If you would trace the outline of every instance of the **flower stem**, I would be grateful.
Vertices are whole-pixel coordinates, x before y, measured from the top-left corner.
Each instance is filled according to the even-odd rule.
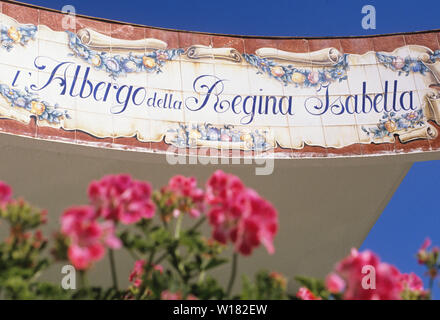
[[[114,252],[111,248],[109,251],[109,257],[111,273],[113,285],[114,289],[118,290],[118,282],[117,277],[115,260],[114,256]]]
[[[203,283],[203,282],[205,279],[205,272],[206,271],[202,270],[199,275],[197,283],[198,282],[199,284]]]
[[[177,239],[180,237],[181,223],[182,225],[183,214],[181,213],[178,218],[176,224],[174,238]]]
[[[85,289],[88,285],[86,274],[84,270],[80,270],[79,274],[80,276],[80,285],[81,289]]]
[[[188,232],[192,232],[199,228],[201,224],[202,226],[202,223],[204,223],[206,219],[206,217],[203,217],[189,229]]]
[[[231,293],[233,285],[235,281],[237,269],[238,261],[238,254],[235,252],[234,251],[233,257],[231,273],[227,289],[226,297],[229,298],[230,298]]]
[[[429,282],[429,291],[432,296],[433,289],[434,279],[432,276],[431,277],[430,275]],[[432,300],[432,297],[431,298]]]
[[[166,256],[167,258],[168,252],[164,252],[156,261],[155,263],[154,261],[154,265],[156,265],[163,261],[164,258],[165,260]]]

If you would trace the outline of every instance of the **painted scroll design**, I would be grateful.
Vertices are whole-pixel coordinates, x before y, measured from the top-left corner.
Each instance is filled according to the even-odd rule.
[[[195,59],[212,58],[224,60],[228,60],[236,63],[240,63],[243,59],[241,54],[234,48],[214,48],[210,46],[197,45],[193,45],[186,50],[186,56],[190,59]]]
[[[432,120],[436,122],[438,125],[440,122],[440,93],[433,92],[431,93],[426,95],[425,98],[425,102],[427,107],[426,109],[427,117]]]
[[[417,110],[403,114],[397,115],[393,112],[385,112],[375,127],[368,127],[362,126],[361,129],[374,140],[397,135],[401,142],[405,142],[421,138],[426,139],[433,139],[437,137],[438,133],[436,129],[427,122],[431,119],[440,125],[440,117],[436,116],[439,107],[440,95],[432,93],[425,96],[425,101],[419,110]],[[432,67],[433,64],[440,60],[440,50],[431,51],[427,48],[416,46],[418,50],[421,50],[421,54],[417,57],[413,57],[409,56],[403,57],[396,55],[379,52],[375,53],[379,63],[385,67],[401,75],[407,76],[411,73],[419,73],[424,76],[430,72],[437,83],[431,84],[430,87],[438,88],[439,83],[439,79]]]
[[[136,40],[130,40],[120,39],[108,36],[88,28],[83,28],[76,33],[78,37],[82,43],[92,49],[99,51],[107,51],[111,50],[114,51],[121,50],[125,51],[130,50],[135,51],[156,50],[161,49],[163,50],[167,48],[167,43],[161,40],[153,38],[147,38]]]
[[[385,112],[376,127],[367,128],[362,125],[362,129],[367,135],[372,136],[373,139],[379,138],[383,138],[387,136],[392,136],[393,134],[397,134],[413,129],[421,127],[426,126],[425,118],[422,109],[398,115],[394,112]]]
[[[265,151],[273,148],[274,144],[270,136],[269,130],[265,129],[238,129],[231,125],[215,126],[206,124],[193,124],[191,125],[181,124],[177,127],[168,129],[165,138],[165,142],[180,148],[208,147],[220,149],[235,149],[251,151]]]
[[[26,111],[31,115],[35,116],[39,121],[46,121],[51,124],[59,125],[64,118],[70,119],[71,118],[67,111],[60,109],[58,104],[53,105],[39,98],[38,94],[31,93],[26,87],[24,91],[12,88],[5,84],[0,84],[0,94],[9,104],[11,108],[18,108]]]
[[[264,74],[281,82],[286,86],[292,84],[298,87],[319,87],[336,81],[340,82],[347,79],[347,70],[349,66],[347,60],[348,54],[341,55],[331,66],[316,70],[313,70],[309,68],[297,68],[291,64],[285,65],[278,62],[271,58],[265,58],[255,54],[243,54],[244,59],[251,65],[257,69],[257,74]],[[313,59],[308,60],[310,64],[314,63]]]
[[[384,112],[381,118],[375,126],[361,126],[362,131],[366,133],[366,135],[370,137],[372,142],[376,142],[383,143],[385,138],[393,138],[396,134],[402,143],[404,143],[418,139],[435,139],[438,134],[437,129],[430,124],[427,120],[433,120],[438,123],[440,119],[436,119],[430,116],[430,106],[426,101],[419,109],[409,112],[401,114],[397,114],[393,111],[389,112]],[[434,99],[433,103],[435,104],[439,102]],[[425,97],[425,101],[429,98]]]
[[[166,62],[173,60],[185,51],[181,49],[158,49],[139,55],[134,54],[131,52],[127,55],[111,55],[107,52],[103,51],[99,52],[84,44],[77,34],[67,31],[69,39],[68,45],[72,52],[72,56],[78,57],[98,70],[105,70],[113,80],[128,73],[146,72],[151,73],[160,73]]]
[[[34,40],[36,35],[37,30],[37,26],[33,25],[24,25],[16,27],[14,26],[10,26],[2,25],[0,28],[0,39],[2,48],[4,48],[9,51],[16,45],[25,46],[30,40]]]

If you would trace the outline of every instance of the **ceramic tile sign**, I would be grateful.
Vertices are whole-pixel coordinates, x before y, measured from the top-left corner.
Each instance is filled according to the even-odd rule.
[[[37,129],[30,135],[40,139],[63,140],[73,143],[88,143],[96,146],[118,148],[136,146],[135,150],[166,152],[168,146],[187,148],[233,149],[254,152],[267,152],[278,157],[295,156],[303,157],[316,156],[340,155],[349,156],[366,154],[364,146],[403,144],[402,152],[416,152],[429,149],[438,136],[440,116],[440,51],[423,45],[402,45],[390,52],[370,50],[361,54],[345,52],[335,47],[325,47],[315,51],[280,50],[276,40],[264,42],[270,45],[258,46],[251,52],[232,46],[193,43],[188,46],[171,47],[161,35],[134,39],[122,39],[86,24],[77,30],[54,30],[42,23],[38,25],[20,22],[5,14],[1,14],[0,85],[0,114],[3,121],[14,121],[30,127],[33,120]],[[11,125],[6,122],[3,131],[18,134]],[[43,136],[39,132],[51,132]]]

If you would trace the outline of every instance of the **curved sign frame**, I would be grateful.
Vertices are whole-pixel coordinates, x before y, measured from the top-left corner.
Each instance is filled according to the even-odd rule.
[[[18,4],[3,3],[0,18],[0,68],[0,125],[3,132],[36,138],[108,148],[150,152],[175,152],[176,148],[188,150],[228,151],[227,156],[293,158],[362,156],[437,151],[440,145],[440,55],[439,36],[437,32],[368,37],[315,39],[281,38],[263,38],[215,35],[157,29],[75,16],[74,25],[63,29],[67,15],[47,10]]]

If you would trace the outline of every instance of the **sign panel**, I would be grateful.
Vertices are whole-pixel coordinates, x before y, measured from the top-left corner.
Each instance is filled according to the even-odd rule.
[[[38,23],[17,20],[4,10],[1,15],[0,82],[0,106],[1,126],[3,131],[37,138],[114,148],[154,152],[168,152],[171,146],[186,149],[234,150],[251,156],[300,157],[358,156],[400,152],[436,151],[440,117],[440,51],[436,34],[431,34],[436,42],[404,43],[389,50],[367,50],[360,52],[346,52],[340,44],[343,40],[334,39],[326,41],[331,45],[312,49],[313,40],[289,39],[259,39],[195,34],[136,27],[137,33],[132,32],[134,27],[82,18],[73,29],[60,28],[65,15],[14,5],[21,12],[38,11]],[[343,39],[353,43],[374,43],[370,38]],[[290,45],[303,40],[304,47]],[[43,13],[51,17],[44,24]],[[124,27],[131,31],[124,37]]]

